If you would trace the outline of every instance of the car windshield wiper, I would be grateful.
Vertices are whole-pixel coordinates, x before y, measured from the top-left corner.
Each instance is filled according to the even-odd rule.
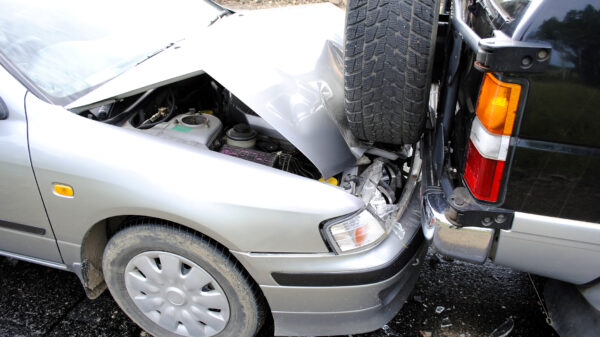
[[[170,43],[164,47],[156,50],[147,56],[143,59],[136,63],[136,66],[159,54],[160,53],[172,47],[178,42],[182,41],[184,39],[173,42]]]

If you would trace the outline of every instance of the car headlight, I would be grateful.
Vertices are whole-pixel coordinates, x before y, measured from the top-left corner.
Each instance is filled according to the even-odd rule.
[[[339,253],[343,253],[372,246],[381,241],[395,228],[396,220],[395,215],[399,206],[391,203],[394,199],[386,188],[379,185],[384,172],[383,161],[375,160],[373,164],[366,168],[360,176],[360,182],[353,194],[363,200],[365,207],[356,213],[326,221],[322,228],[323,234],[331,246]]]
[[[394,212],[397,208],[396,205],[385,204],[383,196],[377,190],[373,195],[367,207],[356,213],[349,216],[333,219],[325,223],[323,228],[326,236],[331,245],[340,253],[355,250],[369,246],[383,239],[393,225],[394,219]]]
[[[326,224],[324,229],[331,243],[333,243],[339,252],[345,252],[367,246],[379,240],[386,232],[381,223],[369,210],[365,209],[356,214],[338,221],[335,219]]]

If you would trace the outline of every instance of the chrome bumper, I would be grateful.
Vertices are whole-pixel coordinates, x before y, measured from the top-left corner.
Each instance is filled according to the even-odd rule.
[[[441,172],[442,162],[434,163],[435,158],[440,158],[441,149],[435,149],[433,144],[440,144],[440,142],[434,142],[430,133],[424,136],[422,151],[422,162],[421,202],[423,215],[421,224],[425,238],[430,241],[433,247],[440,253],[455,258],[475,263],[484,263],[490,251],[496,229],[477,227],[462,226],[451,220],[457,214],[448,203],[446,196],[451,190],[448,180]]]
[[[452,257],[475,263],[484,263],[491,248],[495,230],[491,228],[469,227],[458,227],[451,222],[445,215],[449,208],[443,194],[439,193],[423,193],[422,201],[424,214],[422,220],[422,227],[425,238],[431,241],[434,248],[440,253]]]

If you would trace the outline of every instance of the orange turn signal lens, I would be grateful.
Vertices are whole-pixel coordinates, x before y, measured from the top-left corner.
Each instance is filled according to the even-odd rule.
[[[54,185],[54,190],[55,194],[60,195],[58,196],[72,197],[74,196],[74,192],[72,187],[64,184],[60,184],[56,183]]]
[[[497,79],[490,73],[486,73],[481,88],[477,105],[476,113],[479,119],[488,131],[494,134],[505,135],[511,135],[513,128],[520,97],[521,90],[521,86],[518,84],[502,82]]]

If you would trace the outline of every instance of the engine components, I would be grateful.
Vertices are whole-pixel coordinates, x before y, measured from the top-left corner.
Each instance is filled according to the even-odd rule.
[[[242,148],[252,148],[256,143],[257,132],[248,125],[246,124],[237,124],[226,132],[227,140],[226,140],[228,145],[235,146]]]
[[[153,135],[174,140],[191,145],[202,145],[209,146],[218,135],[222,128],[222,123],[218,118],[209,114],[195,113],[180,114],[168,122],[161,123],[151,128],[143,131]]]
[[[139,95],[129,97],[102,107],[98,107],[82,112],[82,116],[100,120],[105,123],[116,125],[173,141],[194,146],[201,146],[226,155],[253,162],[312,179],[321,179],[321,174],[311,161],[290,142],[241,101],[231,93],[214,82],[206,74],[198,77],[162,87],[149,90]]]
[[[226,144],[221,147],[220,153],[226,154],[235,157],[247,160],[265,165],[270,167],[274,167],[278,157],[278,153],[267,153],[251,149],[243,148]]]

